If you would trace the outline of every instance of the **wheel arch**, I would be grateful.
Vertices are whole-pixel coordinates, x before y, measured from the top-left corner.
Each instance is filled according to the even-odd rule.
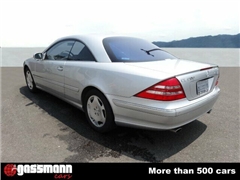
[[[94,89],[100,92],[107,100],[113,112],[113,109],[110,102],[109,101],[109,100],[102,91],[98,88],[94,86],[88,86],[84,88],[82,92],[81,97],[82,106],[83,110],[85,110],[84,103],[85,99],[84,99],[87,93],[88,92],[93,89]]]
[[[25,64],[23,70],[24,70],[24,74],[28,68],[30,70],[29,66]]]

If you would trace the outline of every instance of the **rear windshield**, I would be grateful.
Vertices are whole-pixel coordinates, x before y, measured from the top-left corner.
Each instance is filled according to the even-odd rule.
[[[177,58],[167,52],[162,50],[157,46],[152,43],[145,40],[136,38],[128,37],[109,37],[104,39],[103,40],[103,44],[106,51],[108,55],[112,62],[139,62],[156,61],[168,59],[175,59]]]

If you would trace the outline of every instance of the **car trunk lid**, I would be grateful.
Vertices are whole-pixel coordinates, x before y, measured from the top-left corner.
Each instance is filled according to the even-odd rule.
[[[211,92],[215,86],[218,80],[219,74],[219,70],[218,66],[210,64],[196,62],[192,61],[177,59],[166,60],[160,61],[147,62],[131,63],[126,63],[127,65],[134,66],[145,69],[167,73],[170,77],[175,77],[178,79],[182,86],[184,90],[187,99],[190,100],[196,99],[201,97]]]

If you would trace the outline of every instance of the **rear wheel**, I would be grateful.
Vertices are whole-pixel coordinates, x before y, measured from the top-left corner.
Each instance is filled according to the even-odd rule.
[[[25,78],[28,89],[32,92],[36,92],[37,90],[36,85],[33,78],[31,71],[30,72],[29,68],[26,68],[25,71]]]
[[[93,90],[88,91],[84,99],[84,108],[86,115],[88,121],[92,128],[97,131],[103,133],[113,130],[116,126],[114,120],[114,116],[110,105],[108,101],[104,95],[102,93],[95,89],[91,89]]]

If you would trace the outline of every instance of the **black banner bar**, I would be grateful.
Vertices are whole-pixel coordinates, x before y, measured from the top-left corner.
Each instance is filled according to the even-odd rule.
[[[80,179],[84,177],[93,177],[97,176],[102,177],[106,176],[107,177],[113,174],[117,177],[139,176],[142,177],[154,177],[158,178],[163,175],[167,176],[174,175],[213,175],[217,176],[224,175],[236,176],[240,174],[240,163],[17,163],[11,162],[13,163],[1,163],[1,179],[24,179],[40,177],[46,179],[69,179],[71,180],[76,179]]]

